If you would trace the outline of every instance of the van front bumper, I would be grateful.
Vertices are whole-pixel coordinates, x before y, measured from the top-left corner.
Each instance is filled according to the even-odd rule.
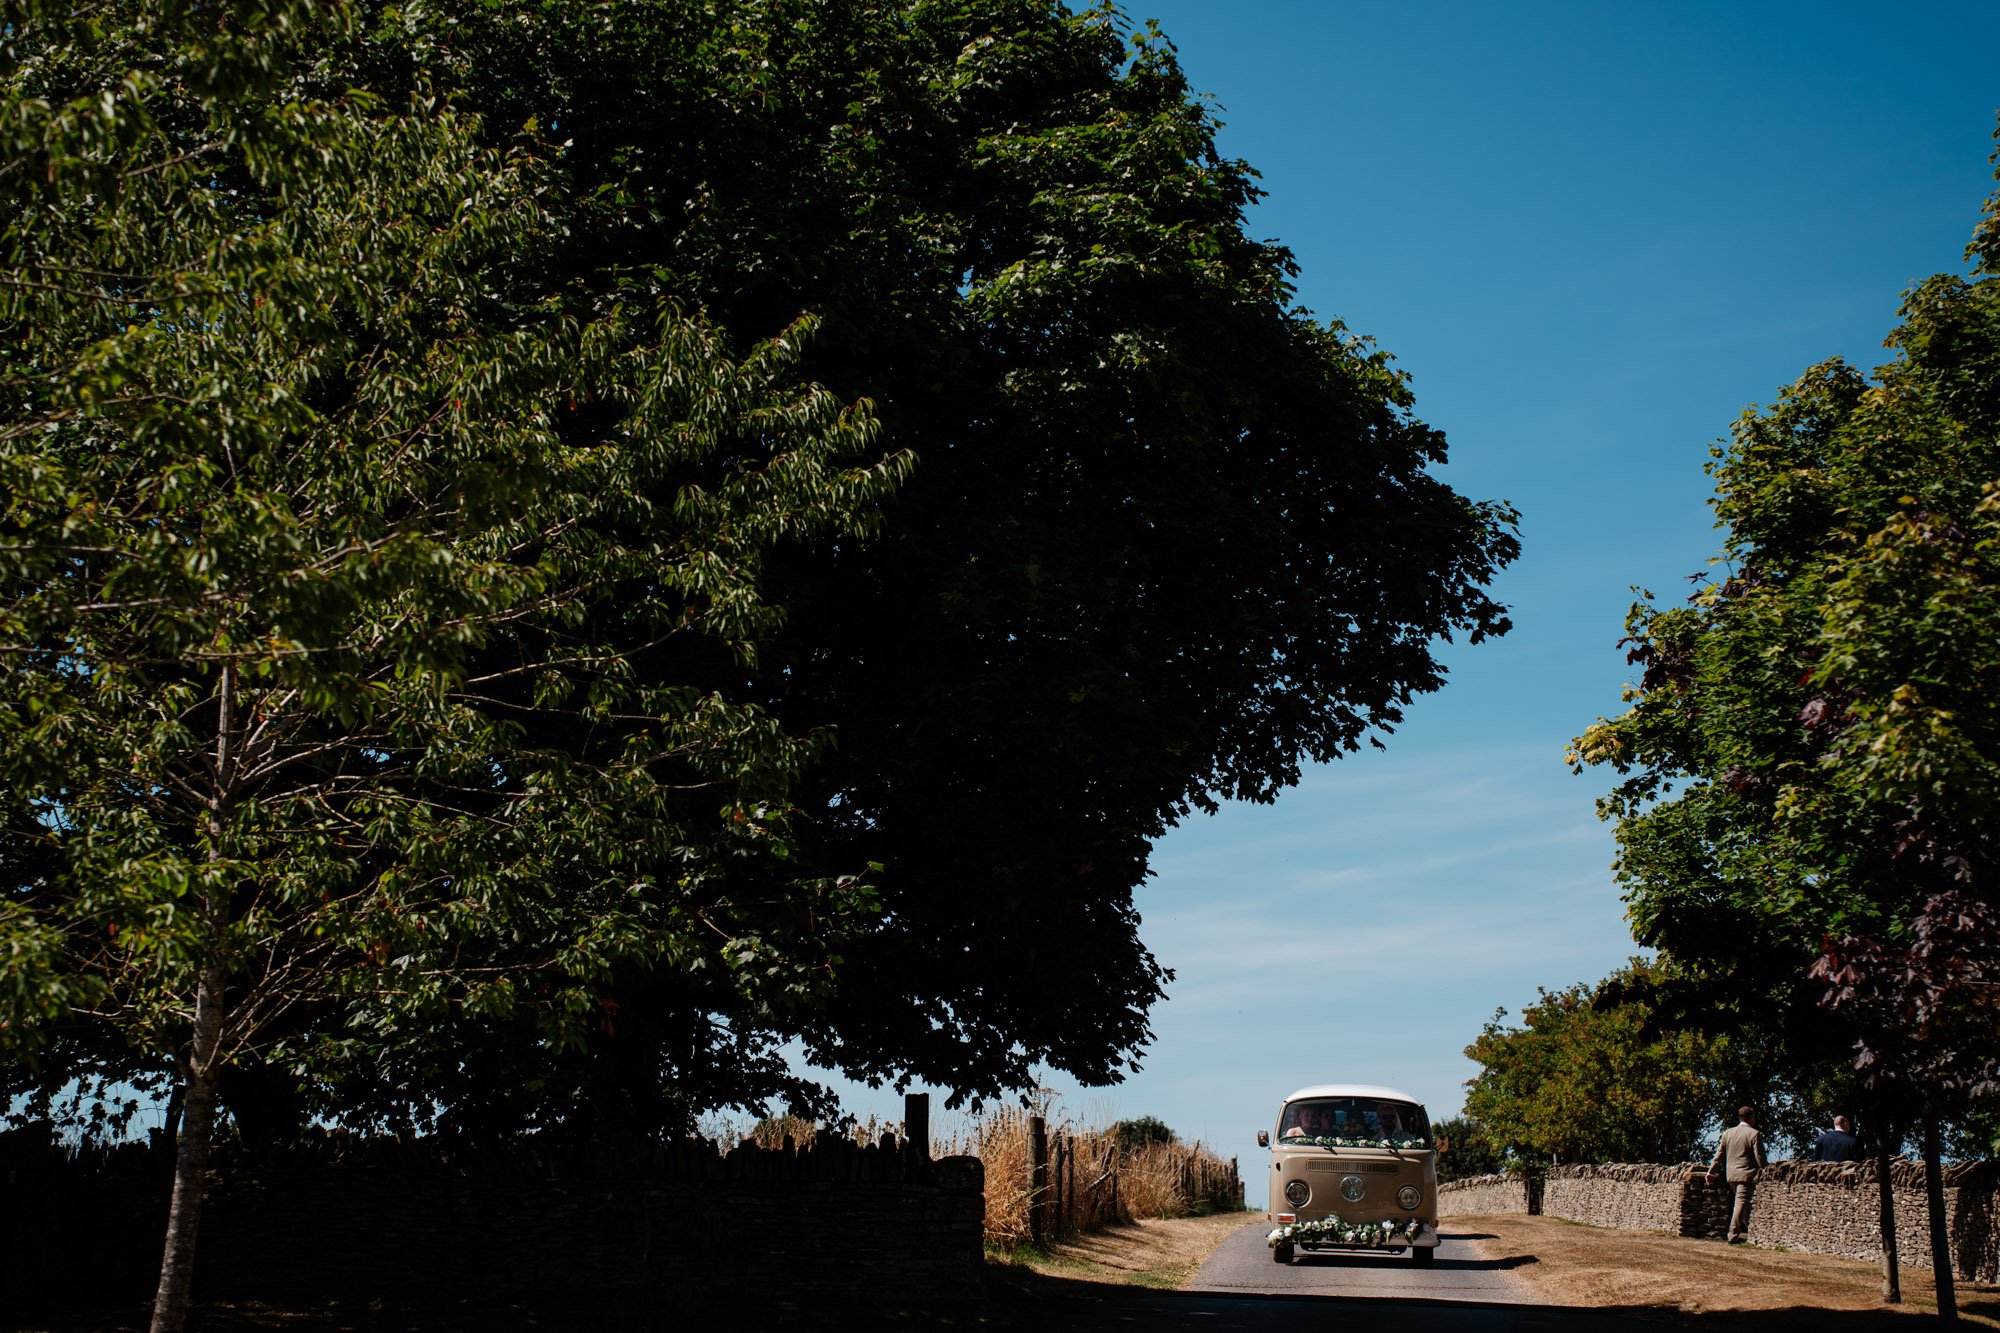
[[[1385,1242],[1344,1243],[1335,1236],[1327,1233],[1296,1236],[1288,1242],[1300,1251],[1350,1251],[1360,1253],[1375,1251],[1400,1252],[1414,1248],[1433,1249],[1441,1243],[1436,1221],[1421,1221],[1419,1225],[1420,1229],[1414,1237],[1400,1236]],[[1278,1215],[1274,1220],[1281,1226],[1291,1219],[1286,1215]]]

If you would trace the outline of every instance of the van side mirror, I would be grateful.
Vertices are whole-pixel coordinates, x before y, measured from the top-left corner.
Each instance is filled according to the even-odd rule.
[[[1262,1130],[1257,1131],[1257,1143],[1259,1147],[1269,1148],[1269,1135],[1268,1131]]]

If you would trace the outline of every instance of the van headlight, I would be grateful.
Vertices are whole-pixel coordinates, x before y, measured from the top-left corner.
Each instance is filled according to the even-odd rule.
[[[1411,1185],[1405,1185],[1399,1191],[1397,1196],[1399,1204],[1406,1210],[1415,1210],[1420,1205],[1422,1198],[1421,1190],[1417,1186]]]
[[[1304,1180],[1293,1179],[1285,1184],[1284,1193],[1286,1198],[1294,1207],[1303,1208],[1308,1202],[1310,1198],[1310,1188]]]

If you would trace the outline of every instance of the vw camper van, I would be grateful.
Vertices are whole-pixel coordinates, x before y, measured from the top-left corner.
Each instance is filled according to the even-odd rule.
[[[1258,1132],[1258,1145],[1270,1148],[1267,1218],[1275,1225],[1269,1240],[1276,1263],[1291,1264],[1301,1251],[1373,1249],[1408,1250],[1417,1266],[1432,1264],[1437,1244],[1437,1148],[1424,1107],[1408,1094],[1389,1088],[1364,1084],[1323,1084],[1300,1089],[1283,1100],[1273,1129]]]

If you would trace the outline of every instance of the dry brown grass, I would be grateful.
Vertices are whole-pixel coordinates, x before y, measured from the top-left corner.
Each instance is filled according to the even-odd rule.
[[[1508,1215],[1448,1218],[1449,1230],[1481,1236],[1473,1242],[1483,1258],[1511,1262],[1509,1271],[1547,1304],[1594,1308],[1644,1308],[1687,1315],[1779,1310],[1880,1311],[1880,1268],[1876,1263],[1653,1233],[1590,1227],[1555,1218]],[[1958,1286],[1959,1305],[1966,1322],[2000,1328],[2000,1287],[1961,1282]],[[1928,1269],[1902,1269],[1903,1312],[1935,1314],[1934,1289]]]
[[[1197,1217],[1144,1219],[1088,1233],[1050,1247],[1047,1252],[1017,1251],[1001,1261],[1021,1265],[1044,1275],[1104,1283],[1174,1289],[1182,1288],[1229,1234],[1243,1226],[1246,1214],[1240,1212]]]
[[[1231,1198],[1229,1163],[1201,1142],[1150,1144],[1122,1153],[1109,1127],[1089,1125],[1050,1106],[1042,1111],[1057,1174],[1051,1185],[1060,1189],[1054,1232],[1059,1239],[1148,1219],[1179,1218],[1240,1209],[1240,1198]],[[933,1128],[933,1155],[972,1155],[982,1159],[986,1185],[986,1238],[989,1245],[1005,1251],[1031,1242],[1030,1204],[1033,1196],[1029,1108],[1005,1106]],[[766,1118],[749,1125],[720,1118],[703,1125],[703,1134],[725,1148],[747,1141],[767,1149],[808,1146],[828,1130],[811,1121],[790,1115]],[[884,1134],[902,1134],[902,1123],[869,1119],[842,1131],[860,1145],[878,1142]]]
[[[1044,1113],[1050,1142],[1061,1141],[1060,1200],[1056,1234],[1065,1238],[1147,1219],[1178,1218],[1240,1208],[1224,1180],[1229,1164],[1202,1143],[1150,1144],[1122,1153],[1109,1127],[1088,1126],[1063,1115]],[[1005,1249],[1027,1244],[1031,1240],[1030,1209],[1032,1186],[1029,1110],[1004,1106],[967,1121],[937,1139],[934,1152],[979,1155],[986,1171],[986,1232],[989,1245]]]

